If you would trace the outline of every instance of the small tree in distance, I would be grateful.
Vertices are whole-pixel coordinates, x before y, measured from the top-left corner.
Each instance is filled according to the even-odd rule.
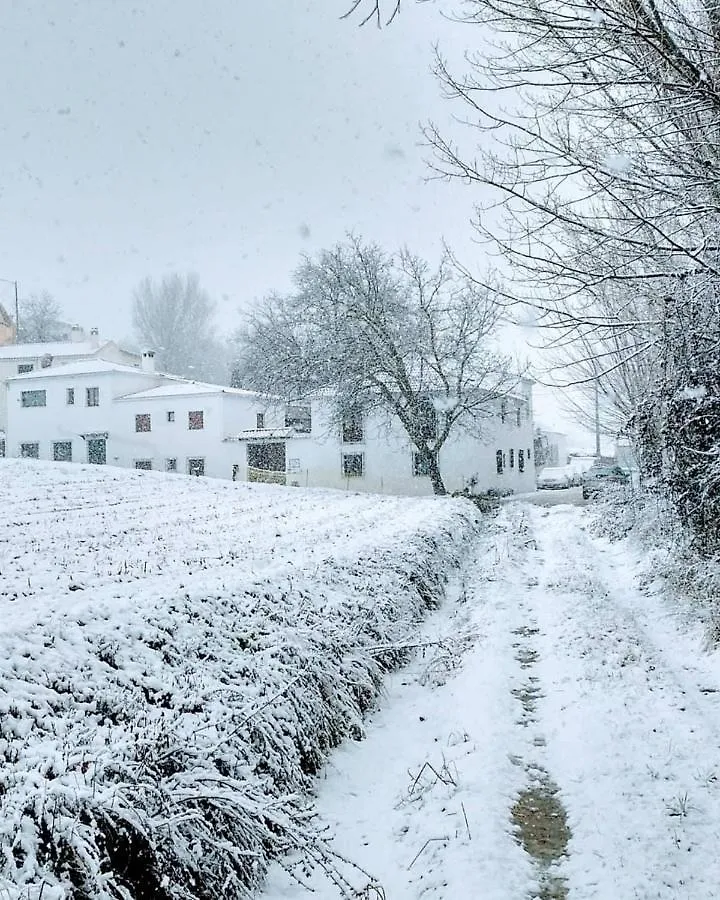
[[[239,355],[235,370],[236,383],[284,397],[306,397],[317,391],[330,389],[335,399],[335,418],[338,423],[357,412],[379,411],[398,418],[437,494],[446,493],[437,455],[451,434],[461,430],[481,432],[481,418],[492,410],[498,395],[517,382],[510,359],[493,350],[490,343],[498,321],[499,310],[490,292],[477,286],[455,270],[446,256],[436,270],[406,249],[394,256],[353,236],[347,242],[319,254],[316,259],[306,258],[295,273],[295,291],[287,295],[271,295],[248,319],[247,325],[237,336]]]
[[[59,304],[50,293],[44,291],[39,294],[34,294],[21,302],[19,318],[18,341],[22,343],[50,342],[65,340],[67,335],[67,326],[62,321],[62,311]]]
[[[223,364],[225,354],[215,335],[214,328],[215,305],[206,291],[202,289],[197,274],[173,274],[164,276],[158,283],[149,277],[144,279],[134,291],[132,310],[133,328],[137,339],[145,349],[155,350],[159,368],[166,372],[197,380],[216,380],[225,382],[227,376]]]

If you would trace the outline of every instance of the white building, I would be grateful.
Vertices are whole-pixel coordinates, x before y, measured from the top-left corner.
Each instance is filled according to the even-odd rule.
[[[5,384],[9,378],[22,374],[91,359],[99,359],[130,366],[141,366],[141,355],[122,350],[115,342],[101,340],[94,329],[86,340],[83,330],[76,327],[72,330],[73,340],[65,342],[10,344],[0,346],[0,431],[7,428],[7,412]]]
[[[237,434],[237,441],[241,445],[239,477],[249,480],[269,480],[301,486],[324,487],[406,495],[432,494],[432,485],[410,440],[397,419],[376,414],[356,418],[340,427],[334,423],[329,399],[313,399],[306,407],[290,407],[285,427],[261,432],[250,430]],[[440,467],[446,489],[450,492],[468,491],[478,493],[488,490],[523,492],[535,490],[531,382],[524,379],[516,392],[492,402],[490,415],[481,421],[476,434],[458,430],[446,441],[439,454]]]
[[[31,371],[8,379],[6,455],[162,470],[222,478],[411,495],[432,493],[432,484],[398,420],[376,414],[356,418],[339,426],[334,422],[328,397],[294,405],[253,392],[194,382],[154,372],[152,354],[146,353],[141,368],[95,358]],[[523,380],[515,393],[493,400],[476,434],[457,430],[439,451],[440,467],[447,491],[480,492],[488,490],[523,492],[535,489],[531,382]]]
[[[119,446],[117,459],[111,460],[117,465],[139,468],[182,472],[219,478],[239,479],[241,466],[238,443],[229,437],[247,429],[263,429],[284,424],[284,406],[270,404],[266,397],[255,392],[189,381],[168,376],[162,385],[118,397],[114,405],[117,433],[131,436],[124,446]]]
[[[7,379],[7,456],[95,463],[230,478],[238,476],[237,443],[224,440],[228,435],[253,426],[284,422],[284,413],[273,410],[266,398],[256,393],[191,382],[155,372],[151,353],[146,353],[141,368],[95,359],[34,371]]]

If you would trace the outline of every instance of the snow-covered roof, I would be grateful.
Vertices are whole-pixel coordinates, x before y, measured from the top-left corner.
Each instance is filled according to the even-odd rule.
[[[264,395],[253,391],[231,388],[208,383],[188,381],[175,376],[161,376],[167,379],[169,383],[156,387],[125,395],[117,400],[155,399],[189,396],[225,394],[252,398],[269,399]]]
[[[119,372],[137,374],[142,371],[139,366],[132,366],[95,358],[91,358],[56,366],[38,369],[31,372],[10,377],[7,381],[26,380],[100,374]]]
[[[254,429],[241,431],[227,437],[226,440],[239,440],[237,441],[254,440],[285,439],[299,437],[310,437],[310,432],[300,432],[291,427],[277,427],[279,428]]]
[[[8,360],[40,358],[47,355],[54,357],[66,357],[91,356],[96,354],[104,347],[113,342],[109,341],[102,341],[98,343],[89,341],[77,342],[63,341],[65,342],[45,342],[7,345],[0,347],[0,360]]]

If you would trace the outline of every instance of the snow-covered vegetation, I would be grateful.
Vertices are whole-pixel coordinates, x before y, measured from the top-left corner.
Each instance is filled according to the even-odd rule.
[[[411,500],[238,484],[83,466],[0,461],[0,493],[5,524],[0,553],[0,843],[0,895],[9,898],[199,898],[242,896],[261,881],[269,859],[294,849],[333,875],[333,854],[313,828],[305,793],[329,750],[347,737],[361,737],[363,716],[380,692],[383,673],[407,658],[403,647],[426,611],[441,602],[446,578],[462,560],[465,545],[477,528],[476,509],[463,500]]]

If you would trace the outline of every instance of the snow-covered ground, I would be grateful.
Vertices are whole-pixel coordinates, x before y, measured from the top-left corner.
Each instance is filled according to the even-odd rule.
[[[269,873],[262,900],[302,898],[308,885],[319,900],[456,900],[479,897],[489,900],[709,900],[718,896],[720,823],[720,663],[704,646],[704,632],[662,597],[640,552],[628,541],[609,542],[592,531],[593,509],[563,505],[545,508],[514,500],[480,525],[471,504],[449,500],[390,498],[245,485],[99,468],[1,461],[0,494],[5,525],[0,544],[0,896],[10,899],[239,897],[261,877],[269,853],[290,851]]]
[[[335,750],[318,783],[316,810],[333,835],[338,853],[362,868],[346,870],[358,896],[372,900],[567,898],[571,900],[710,900],[720,895],[720,667],[716,654],[704,652],[702,627],[689,627],[655,588],[639,552],[623,541],[612,544],[590,532],[591,510],[562,506],[546,509],[513,502],[501,511],[492,534],[480,538],[474,563],[465,570],[462,590],[423,626],[424,649],[409,667],[389,678],[386,703],[373,715],[366,739]],[[289,865],[273,867],[263,900],[290,900],[304,894],[288,873]],[[337,897],[339,892],[316,872],[305,878],[319,900]]]
[[[300,847],[309,859],[328,860],[321,837],[313,830],[303,796],[330,749],[349,735],[361,736],[363,713],[375,702],[384,672],[408,657],[398,646],[413,640],[423,616],[442,599],[447,575],[457,568],[477,528],[477,513],[469,502],[430,498],[413,500],[242,484],[98,467],[0,460],[0,770],[0,897],[32,900],[66,898],[171,898],[244,896],[275,851]]]

